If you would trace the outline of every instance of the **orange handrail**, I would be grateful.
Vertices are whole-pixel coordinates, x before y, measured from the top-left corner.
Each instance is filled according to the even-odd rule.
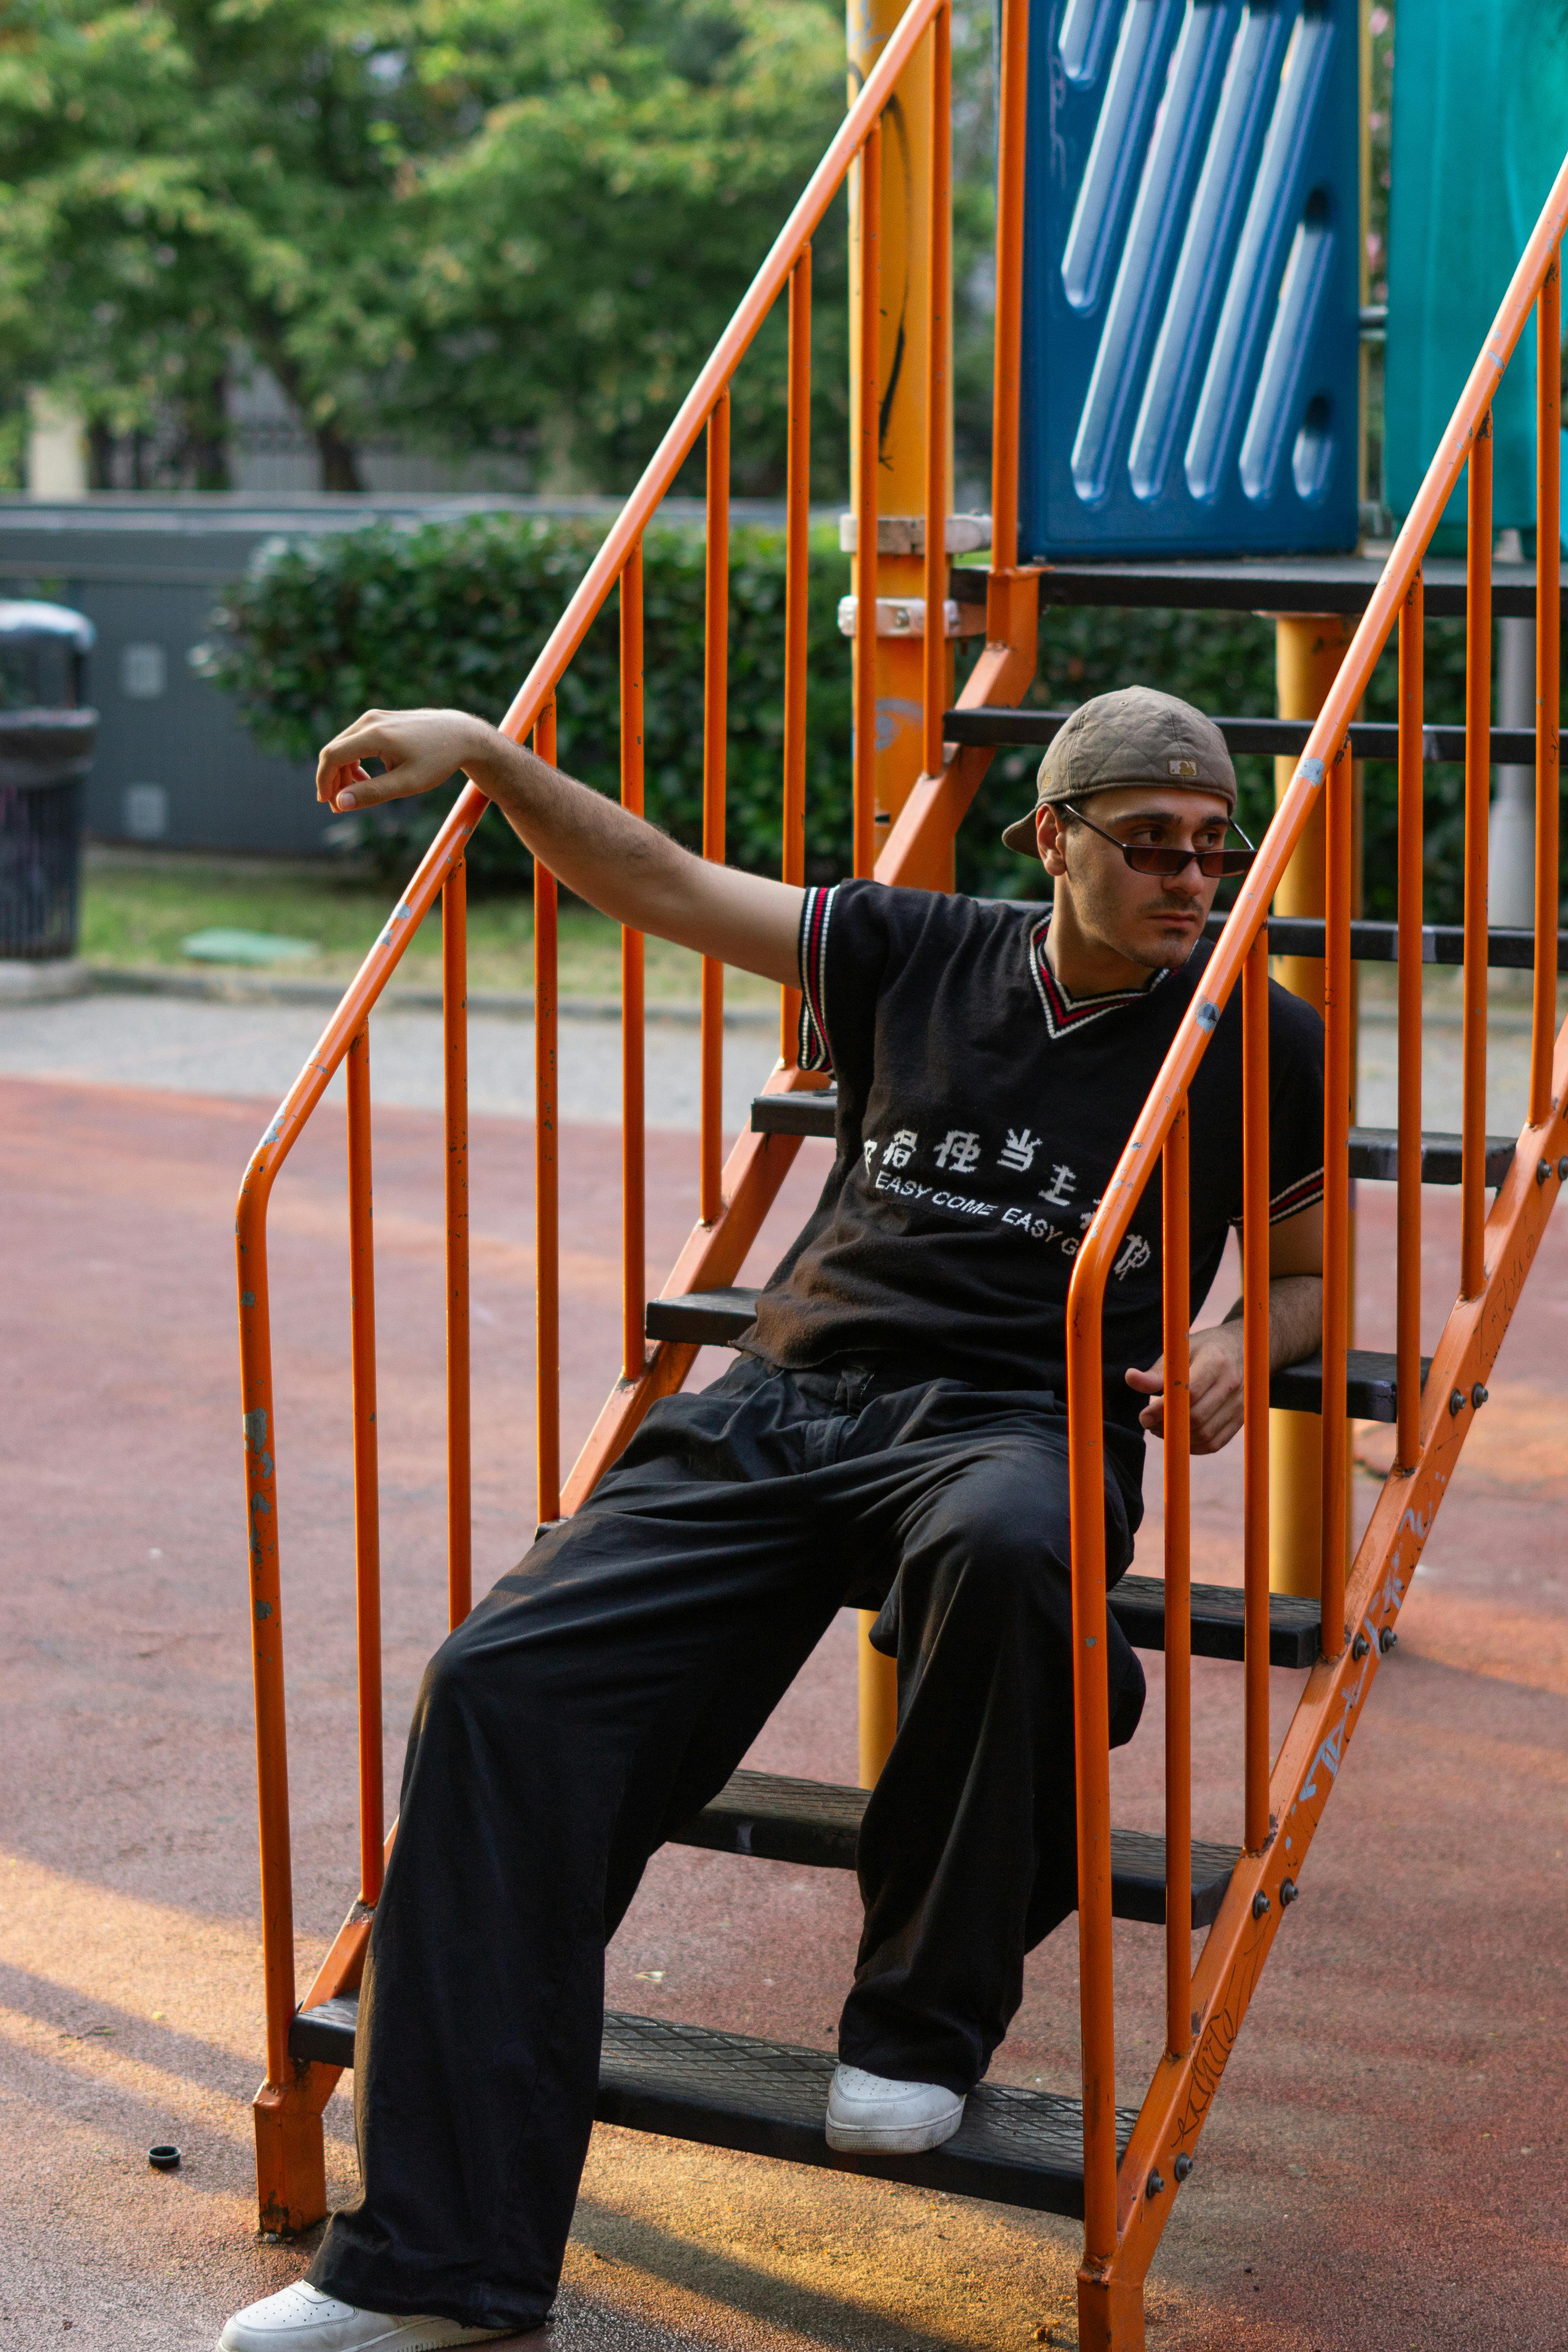
[[[247,1507],[251,1534],[252,1659],[257,1714],[268,2083],[289,2080],[287,2036],[295,1983],[277,1518],[274,1409],[267,1268],[267,1211],[277,1175],[437,897],[458,877],[468,839],[489,803],[471,783],[459,796],[251,1158],[239,1191],[236,1229]],[[858,155],[879,138],[880,116],[942,0],[912,0],[734,314],[503,718],[502,730],[519,741],[532,729],[541,756],[554,758],[554,690],[703,429],[710,432],[710,495],[728,497],[728,384],[775,300],[791,282],[815,232]],[[552,1520],[562,1509],[560,1444],[556,1008],[556,888],[552,876],[535,865],[537,1395],[539,1517]],[[468,1587],[466,1281],[460,1307],[448,1301],[449,1614],[467,1610]],[[705,979],[703,1222],[721,1223],[721,973]],[[443,957],[446,994],[448,1152],[466,1152],[466,1072],[455,1038],[464,992],[459,963],[462,882],[449,898],[450,938]],[[466,1257],[465,1167],[459,1155],[448,1168],[448,1277],[455,1284]],[[710,671],[709,701],[713,757],[722,761],[722,684]],[[710,518],[710,616],[718,596],[717,559],[725,538],[716,510]],[[721,841],[721,783],[707,794],[706,836]],[[747,1237],[738,1232],[722,1245],[742,1250]],[[781,1175],[789,1149],[774,1152]]]
[[[1544,1179],[1568,1144],[1568,1037],[1555,1045],[1558,659],[1558,249],[1568,219],[1567,164],[1205,974],[1080,1250],[1068,1302],[1087,2250],[1079,2299],[1084,2352],[1139,2341],[1109,2316],[1131,2306],[1554,1196]],[[639,811],[643,792],[643,547],[646,529],[700,437],[707,435],[703,852],[723,856],[727,725],[729,383],[771,305],[788,289],[785,639],[780,871],[804,878],[813,235],[858,157],[860,296],[854,306],[858,437],[853,863],[885,882],[948,887],[954,835],[990,753],[940,740],[947,694],[945,414],[951,306],[950,0],[915,0],[507,713],[505,730],[553,759],[557,688],[595,614],[618,585],[621,694],[620,792]],[[237,1224],[256,1675],[268,2080],[258,2101],[276,2168],[263,2207],[280,2227],[316,2218],[283,2184],[300,2158],[302,2118],[319,2115],[333,2070],[288,2050],[294,1995],[275,1454],[267,1283],[268,1198],[287,1153],[344,1055],[348,1057],[357,1607],[360,1671],[361,1897],[314,1980],[313,2002],[356,1984],[388,1841],[384,1839],[367,1016],[438,891],[442,894],[447,1179],[448,1605],[454,1623],[470,1598],[466,841],[486,805],[465,791],[247,1170]],[[1120,2163],[1116,2145],[1100,1333],[1106,1282],[1152,1169],[1162,1166],[1165,1288],[1165,2052]],[[1268,1424],[1269,1091],[1266,911],[1276,885],[1321,795],[1327,798],[1324,1426],[1322,1653],[1277,1759],[1270,1760]],[[1190,1085],[1224,1005],[1239,984],[1243,1060],[1244,1852],[1195,1966],[1192,1953],[1190,1312]],[[1347,1559],[1344,1433],[1351,1277],[1347,1169],[1352,848],[1347,728],[1394,624],[1400,630],[1398,1464],[1353,1561]],[[1540,323],[1536,954],[1529,1131],[1488,1216],[1483,1201],[1487,635],[1489,630],[1489,403],[1534,302]],[[1427,1396],[1420,1394],[1421,568],[1433,529],[1468,466],[1471,530],[1467,1037],[1461,1296],[1436,1347]],[[875,672],[880,356],[879,219],[881,115],[919,42],[932,43],[922,722],[925,771],[877,849]],[[535,866],[535,1248],[539,1512],[542,1521],[575,1508],[656,1397],[681,1385],[697,1352],[686,1342],[647,1345],[644,969],[640,937],[623,932],[621,1375],[584,1451],[564,1479],[561,1462],[559,906],[554,878]],[[1018,700],[1034,670],[1035,573],[1017,564],[1018,383],[1028,0],[1005,0],[1001,32],[992,565],[987,640],[959,701]],[[668,1292],[734,1280],[796,1150],[794,1138],[749,1131],[722,1157],[723,969],[704,966],[698,1222],[667,1283]],[[795,1065],[796,995],[782,993],[780,1089],[815,1083]]]
[[[999,47],[995,331],[993,396],[993,483],[992,557],[994,572],[1007,573],[1017,565],[1020,424],[1019,386],[1022,342],[1022,310],[1029,37],[1029,0],[1005,0],[1001,17]]]
[[[542,1525],[559,1517],[561,1507],[559,1235],[558,889],[554,876],[536,859],[533,878],[535,1009],[535,1205],[537,1513]],[[552,700],[539,712],[533,746],[541,758],[553,762],[555,749],[555,706]]]
[[[1244,1454],[1243,1548],[1244,1617],[1244,1847],[1259,1853],[1267,1843],[1269,1757],[1269,1465],[1268,1400],[1270,1351],[1270,1303],[1268,1288],[1269,1192],[1268,1143],[1270,1091],[1267,941],[1259,932],[1243,964],[1244,1153],[1242,1232]]]
[[[928,221],[927,365],[925,436],[924,590],[925,625],[922,650],[922,758],[927,773],[936,774],[943,765],[942,719],[947,700],[948,657],[946,635],[948,466],[950,392],[952,165],[951,7],[945,4],[932,19],[930,115],[931,180]]]
[[[442,888],[443,1049],[445,1144],[446,1283],[447,1434],[448,1624],[454,1628],[468,1614],[472,1594],[470,1343],[469,1297],[466,862],[453,866]]]
[[[729,625],[730,398],[726,391],[716,403],[708,423],[704,685],[702,856],[713,863],[724,863],[726,843]],[[721,1213],[724,966],[717,958],[703,957],[700,974],[700,1220],[713,1224]]]
[[[1537,362],[1537,469],[1536,755],[1535,959],[1529,1116],[1532,1125],[1543,1125],[1551,1111],[1551,1037],[1558,975],[1560,779],[1559,772],[1560,662],[1562,324],[1560,254],[1547,269],[1538,304]]]
[[[374,1905],[382,1884],[384,1817],[379,1505],[368,1028],[352,1041],[347,1060],[347,1139],[351,1276],[351,1376],[355,1538],[356,1643],[359,1726],[360,1871],[361,1902]]]
[[[1410,1469],[1418,1456],[1420,1415],[1422,1049],[1423,1027],[1421,940],[1424,908],[1424,581],[1417,568],[1398,618],[1399,709],[1397,948],[1397,1242],[1396,1332],[1397,1458],[1400,1468]]]
[[[1323,1699],[1335,1697],[1351,1658],[1343,1644],[1345,1465],[1331,1433],[1342,1429],[1349,1271],[1344,1142],[1348,1115],[1349,724],[1420,571],[1426,551],[1461,472],[1470,466],[1468,748],[1474,772],[1485,777],[1489,695],[1474,681],[1489,675],[1490,603],[1490,404],[1533,306],[1553,316],[1560,247],[1568,217],[1568,164],[1565,161],[1276,814],[1205,970],[1204,993],[1188,1010],[1080,1247],[1069,1289],[1068,1349],[1077,1732],[1086,2247],[1083,2280],[1104,2292],[1142,2191],[1131,2150],[1119,2177],[1114,2105],[1115,2052],[1111,1972],[1101,1313],[1107,1283],[1131,1216],[1186,1097],[1215,1027],[1259,937],[1285,868],[1329,779],[1330,890],[1325,944],[1329,1076],[1325,1090],[1324,1445]],[[1473,1009],[1484,1022],[1487,940],[1483,898],[1478,910],[1468,895],[1465,983],[1467,1018],[1466,1189],[1460,1300],[1479,1305],[1485,1281],[1480,1190],[1484,1167],[1484,1034],[1472,1044]],[[1556,952],[1555,913],[1539,932],[1532,1064],[1550,1058],[1551,1000],[1538,975]],[[1541,1208],[1505,1186],[1491,1213],[1500,1245],[1527,1230]],[[1479,1343],[1479,1328],[1457,1307],[1434,1369],[1434,1381]],[[1430,1396],[1421,1417],[1422,1471],[1447,1438]],[[1547,1094],[1547,1119],[1561,1124],[1563,1096]],[[1557,414],[1542,394],[1539,420],[1542,436]],[[1375,1557],[1376,1514],[1358,1559]],[[1292,1755],[1289,1739],[1273,1778],[1278,1790]],[[1543,674],[1542,727],[1556,677]],[[1556,584],[1555,556],[1547,556],[1541,577]]]
[[[781,879],[796,887],[804,882],[806,752],[811,434],[812,252],[809,243],[804,247],[790,278],[788,315],[784,660],[784,700],[783,724]],[[781,998],[780,1060],[787,1066],[795,1061],[800,992],[787,988]]]
[[[646,1357],[645,1321],[646,1310],[645,944],[642,933],[622,929],[623,1300],[622,1377],[628,1381],[639,1377]],[[620,585],[621,739],[621,803],[629,813],[641,816],[644,807],[643,553],[640,541],[629,552]]]
[[[1492,436],[1490,409],[1479,419],[1469,457],[1468,502],[1465,810],[1464,825],[1464,930],[1462,1077],[1461,1296],[1475,1297],[1482,1287],[1489,980],[1487,951],[1490,784],[1489,731],[1492,714],[1491,677]]]
[[[1189,1110],[1184,1102],[1172,1121],[1163,1160],[1163,1256],[1165,1272],[1163,1325],[1164,1388],[1165,1769],[1165,1885],[1167,1973],[1166,2040],[1170,2055],[1183,2057],[1191,2044],[1192,1832],[1191,1776],[1190,1276],[1191,1224]]]
[[[878,619],[879,467],[880,438],[880,268],[881,134],[879,123],[868,131],[856,176],[860,289],[853,320],[858,373],[856,416],[857,462],[853,497],[856,535],[853,577],[856,601],[853,646],[852,870],[858,877],[871,874],[875,854],[876,774],[876,647]]]

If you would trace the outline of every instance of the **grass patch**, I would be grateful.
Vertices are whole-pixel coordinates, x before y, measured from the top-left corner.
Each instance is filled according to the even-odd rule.
[[[225,969],[184,958],[180,943],[193,933],[218,927],[278,934],[317,942],[319,954],[281,966],[289,975],[351,980],[390,911],[394,897],[384,884],[340,875],[316,866],[89,850],[83,876],[80,952],[90,963],[195,971]],[[475,990],[514,991],[532,987],[533,902],[523,895],[472,897],[468,908],[469,981]],[[560,915],[560,986],[563,995],[617,996],[621,979],[619,927],[579,902],[566,901]],[[647,983],[649,1001],[697,1003],[700,959],[662,940],[647,942]],[[439,984],[440,928],[437,908],[424,922],[398,968],[401,981],[432,986]],[[776,987],[751,974],[730,972],[725,993],[732,1003],[776,1003]]]

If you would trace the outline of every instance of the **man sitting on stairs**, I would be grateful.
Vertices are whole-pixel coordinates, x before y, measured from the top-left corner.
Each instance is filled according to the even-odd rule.
[[[468,773],[565,887],[616,921],[803,991],[801,1066],[837,1074],[837,1158],[816,1212],[764,1289],[734,1366],[709,1390],[660,1401],[576,1516],[550,1526],[436,1654],[414,1710],[397,1831],[360,1991],[354,2078],[361,2195],[331,2221],[308,2278],[229,2321],[224,2352],[413,2352],[539,2327],[552,2307],[594,2115],[606,1947],[659,1843],[721,1790],[842,1605],[878,1608],[877,1645],[898,1659],[899,1735],[865,1811],[858,1858],[865,1925],[824,2126],[835,2148],[914,2153],[952,2136],[1020,2002],[1025,1955],[1076,1907],[1076,1858],[1064,1307],[1077,1248],[1209,960],[1201,934],[1221,876],[1245,871],[1251,852],[1227,848],[1236,778],[1218,729],[1176,698],[1135,687],[1081,706],[1041,761],[1036,809],[1004,836],[1051,876],[1051,911],[858,881],[805,890],[705,862],[474,718],[454,711],[368,712],[321,751],[318,795],[339,810],[371,808]],[[1320,1338],[1322,1056],[1318,1014],[1270,990],[1270,1335],[1276,1367],[1310,1355]],[[1143,1432],[1163,1430],[1161,1191],[1153,1181],[1117,1255],[1105,1305],[1105,1518],[1110,1578],[1126,1570],[1140,1515]],[[1192,1292],[1203,1302],[1242,1205],[1240,994],[1220,1018],[1191,1094]],[[1192,1446],[1213,1453],[1241,1425],[1241,1326],[1235,1310],[1191,1347]],[[1107,1627],[1113,1744],[1131,1738],[1144,1697],[1142,1671],[1113,1616]]]

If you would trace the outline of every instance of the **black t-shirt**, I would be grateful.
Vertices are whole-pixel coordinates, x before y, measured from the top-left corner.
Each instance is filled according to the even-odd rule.
[[[1040,910],[857,880],[806,893],[801,936],[803,1067],[834,1071],[837,1080],[837,1160],[813,1216],[763,1291],[746,1349],[784,1370],[895,1357],[920,1375],[955,1377],[983,1387],[1049,1391],[1066,1406],[1066,1298],[1078,1247],[1212,953],[1206,943],[1141,990],[1073,1000],[1050,972]],[[1239,988],[1217,1024],[1191,1094],[1192,1294],[1194,1312],[1208,1292],[1242,1207],[1242,1032]],[[1321,1199],[1323,1024],[1311,1007],[1270,984],[1270,1219],[1286,1219]],[[1136,1439],[1143,1399],[1124,1385],[1125,1369],[1150,1366],[1162,1353],[1161,1188],[1157,1171],[1142,1195],[1107,1286],[1104,1324],[1107,1414]]]

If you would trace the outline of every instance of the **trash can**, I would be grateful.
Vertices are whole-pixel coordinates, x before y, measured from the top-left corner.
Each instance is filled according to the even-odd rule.
[[[46,966],[71,959],[77,950],[83,789],[96,740],[99,713],[85,705],[87,656],[96,634],[88,617],[66,607],[42,602],[0,601],[0,964]]]

